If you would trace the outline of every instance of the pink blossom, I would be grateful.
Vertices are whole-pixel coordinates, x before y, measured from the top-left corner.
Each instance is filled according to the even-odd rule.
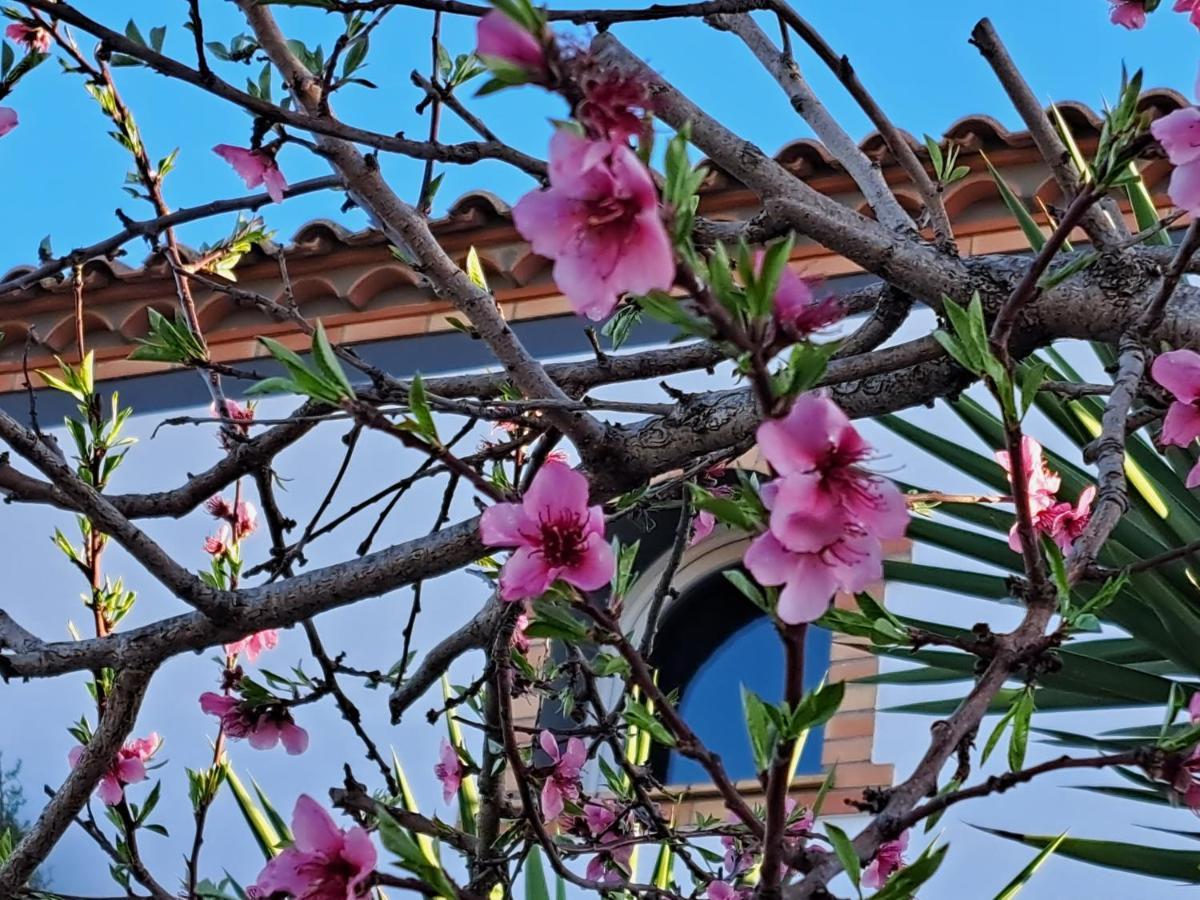
[[[597,853],[589,862],[585,876],[590,880],[613,884],[627,881],[631,870],[630,864],[634,846],[626,841],[627,835],[624,828],[617,823],[617,815],[608,804],[600,802],[587,803],[584,808],[584,818],[590,834],[600,845],[621,844]]]
[[[880,538],[902,537],[910,519],[903,497],[895,485],[860,467],[872,451],[834,401],[818,393],[798,396],[785,418],[765,421],[758,429],[759,447],[779,476],[769,491],[772,502],[770,531],[787,550],[814,555],[837,543],[850,530]]]
[[[1110,14],[1110,21],[1129,30],[1136,30],[1144,27],[1146,20],[1146,15],[1142,0],[1110,0],[1111,7]]]
[[[215,557],[223,555],[232,548],[231,531],[228,525],[222,525],[218,530],[216,534],[206,537],[203,544],[203,548],[205,552]]]
[[[817,294],[813,284],[786,266],[781,274],[773,300],[773,316],[776,327],[780,333],[793,342],[805,340],[815,333],[841,320],[846,313],[840,299],[826,291]],[[759,251],[755,259],[755,268],[760,275],[765,254]]]
[[[527,654],[530,648],[530,640],[526,633],[530,620],[528,614],[523,612],[517,616],[511,640],[512,647],[520,654]]]
[[[561,750],[555,737],[550,731],[542,731],[539,736],[539,743],[542,749],[552,759],[553,769],[545,780],[541,794],[541,801],[543,816],[547,822],[557,819],[562,813],[567,799],[573,800],[578,797],[580,789],[580,775],[582,766],[586,760],[586,747],[578,737],[568,738],[565,751]]]
[[[435,775],[442,785],[444,802],[448,803],[459,789],[464,775],[463,765],[456,750],[447,740],[443,738],[440,749],[439,761],[434,767]]]
[[[727,882],[723,881],[712,881],[707,885],[705,896],[708,900],[740,900],[748,895],[746,891],[735,887]]]
[[[669,290],[674,282],[675,264],[671,241],[659,212],[657,193],[647,169],[628,146],[604,141],[590,141],[565,128],[557,130],[550,147],[550,188],[527,193],[512,210],[515,227],[537,253],[554,261],[553,278],[576,312],[598,321],[611,314],[621,294]]]
[[[1193,105],[1172,112],[1152,122],[1150,128],[1152,135],[1162,146],[1174,168],[1168,186],[1168,194],[1175,205],[1195,216],[1200,210],[1200,110]],[[1196,23],[1200,5],[1192,8],[1192,21]],[[1200,82],[1195,91],[1200,96]],[[1182,9],[1178,3],[1175,10]]]
[[[254,419],[254,406],[244,406],[236,401],[226,399],[225,404],[225,413],[231,424],[220,429],[218,436],[219,443],[225,449],[231,449],[236,443],[226,432],[226,428],[232,428],[234,432],[244,438],[249,436],[249,425]],[[215,402],[209,407],[214,418],[223,418]]]
[[[1173,10],[1177,12],[1187,12],[1192,25],[1200,29],[1200,0],[1176,0]]]
[[[1200,723],[1200,691],[1197,691],[1192,694],[1187,707],[1190,720],[1193,725]]]
[[[15,43],[25,47],[27,51],[47,54],[50,50],[52,38],[50,33],[44,29],[19,22],[14,22],[7,27],[5,31],[6,36]]]
[[[161,745],[161,741],[157,733],[152,733],[145,738],[137,739],[126,744],[119,750],[115,759],[98,783],[97,794],[106,805],[113,806],[122,802],[124,786],[141,782],[147,779],[146,762],[153,757]],[[72,770],[78,765],[85,748],[81,745],[71,749],[68,758]]]
[[[838,590],[855,593],[882,579],[882,561],[879,539],[864,534],[836,536],[831,543],[815,552],[808,553],[791,551],[780,542],[771,530],[754,539],[744,554],[744,564],[758,582],[765,586],[783,586],[778,603],[777,614],[784,623],[793,624],[815,621],[825,613]]]
[[[247,739],[252,748],[262,750],[272,749],[281,742],[288,755],[299,755],[307,750],[309,739],[307,731],[296,724],[287,708],[281,704],[266,704],[252,707],[235,697],[207,691],[200,696],[200,704],[203,712],[218,717],[225,734],[232,739]]]
[[[1163,444],[1186,447],[1200,435],[1200,354],[1190,350],[1182,349],[1164,353],[1156,358],[1151,369],[1152,378],[1172,394],[1175,399],[1171,404],[1163,421],[1160,438]],[[1200,463],[1188,473],[1186,484],[1189,489],[1200,485]]]
[[[689,547],[697,545],[711,535],[715,529],[716,521],[715,514],[707,510],[701,510],[693,517],[692,526],[692,533],[688,543]]]
[[[242,177],[247,188],[252,188],[262,185],[274,202],[283,202],[283,193],[287,188],[287,182],[278,167],[274,157],[264,151],[219,144],[212,149],[234,168],[238,175]]]
[[[240,501],[237,506],[235,521],[235,531],[237,539],[241,540],[249,536],[257,529],[257,509],[250,501]]]
[[[298,900],[356,900],[367,895],[370,889],[369,881],[377,863],[377,854],[369,835],[362,827],[354,826],[346,830],[339,829],[328,813],[308,795],[298,797],[292,817],[293,844],[269,861],[259,875],[254,888],[261,897],[285,894]]]
[[[518,70],[526,82],[545,82],[550,78],[542,43],[526,29],[499,10],[493,10],[482,17],[478,22],[476,32],[477,39],[476,54],[491,66]]]
[[[19,124],[17,111],[7,107],[0,107],[0,137],[2,137],[14,129]]]
[[[1029,510],[1036,526],[1042,513],[1054,507],[1057,502],[1056,495],[1061,485],[1061,477],[1052,470],[1044,459],[1042,446],[1030,436],[1024,435],[1022,439],[1022,459],[1026,480]],[[1008,475],[1011,484],[1012,469],[1009,452],[1001,450],[995,453],[995,459]],[[1018,525],[1015,521],[1009,532],[1009,546],[1016,552],[1021,552],[1021,546]]]
[[[604,539],[604,518],[601,506],[588,506],[588,483],[583,475],[560,462],[547,462],[538,471],[520,503],[500,503],[486,509],[480,519],[480,537],[488,546],[517,548],[503,567],[500,576],[501,597],[509,601],[541,596],[559,578],[584,591],[597,589],[611,581],[615,562],[611,548]]]
[[[903,865],[902,855],[908,844],[908,832],[904,832],[895,840],[884,842],[879,848],[874,858],[862,873],[862,884],[873,889],[881,889],[894,872],[900,869]]]
[[[725,851],[723,864],[726,872],[731,878],[751,869],[755,862],[755,857],[748,847],[746,838],[740,835],[727,834],[720,837],[720,842]],[[730,824],[740,824],[740,819],[731,812],[725,821]]]
[[[278,632],[273,629],[267,629],[248,636],[237,641],[223,645],[227,656],[232,656],[244,653],[247,661],[254,662],[261,653],[275,648],[278,643]]]
[[[1038,530],[1049,535],[1064,554],[1069,553],[1075,541],[1083,532],[1090,520],[1091,506],[1097,492],[1095,486],[1089,486],[1081,493],[1075,506],[1067,502],[1059,502],[1039,513],[1035,522]],[[1013,542],[1013,534],[1010,532],[1010,548]],[[1015,550],[1020,551],[1019,537]]]
[[[650,95],[644,82],[616,71],[603,69],[589,60],[583,67],[577,80],[584,97],[575,110],[576,116],[593,138],[623,143],[633,136],[645,133],[648,125],[646,115],[651,107]]]
[[[717,522],[715,514],[708,510],[700,509],[693,518],[691,527],[692,531],[688,544],[689,547],[697,545],[713,533]],[[732,489],[727,485],[716,485],[708,490],[712,495],[720,497],[729,497],[732,493]]]

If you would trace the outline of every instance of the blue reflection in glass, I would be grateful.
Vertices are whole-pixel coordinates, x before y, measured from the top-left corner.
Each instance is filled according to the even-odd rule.
[[[682,694],[681,711],[704,744],[720,756],[730,777],[736,780],[755,778],[756,774],[742,711],[741,686],[745,686],[770,703],[782,700],[784,663],[783,646],[771,620],[761,617],[742,627],[716,649],[685,686]],[[829,667],[831,636],[826,630],[810,626],[807,634],[804,670],[804,690],[811,690],[826,676]],[[667,771],[667,783],[673,785],[707,783],[710,779],[698,763],[672,752]],[[822,727],[810,731],[797,767],[798,774],[821,773]]]

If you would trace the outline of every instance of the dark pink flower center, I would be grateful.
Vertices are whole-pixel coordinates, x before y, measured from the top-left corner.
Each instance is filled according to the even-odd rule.
[[[633,221],[640,208],[636,200],[626,197],[608,196],[591,201],[588,205],[587,214],[587,224],[592,227],[621,225],[626,226]]]
[[[571,569],[579,565],[583,560],[586,552],[588,540],[584,530],[585,520],[575,514],[566,514],[554,519],[541,519],[540,524],[540,553],[547,565],[553,568]]]

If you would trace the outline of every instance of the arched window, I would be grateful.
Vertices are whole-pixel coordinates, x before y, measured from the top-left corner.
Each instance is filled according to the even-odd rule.
[[[740,593],[718,569],[691,586],[665,612],[652,658],[663,689],[679,693],[681,711],[704,744],[720,756],[729,776],[736,781],[752,779],[757,775],[743,721],[742,686],[774,704],[783,698],[784,651],[772,621]],[[666,785],[677,786],[705,783],[710,779],[699,764],[659,746],[650,762],[655,776]],[[809,691],[828,676],[831,640],[829,631],[810,626],[805,648],[804,687]],[[822,770],[823,729],[818,728],[809,733],[797,766],[797,774],[819,774]]]

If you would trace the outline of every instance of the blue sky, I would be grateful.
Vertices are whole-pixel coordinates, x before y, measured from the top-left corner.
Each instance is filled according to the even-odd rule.
[[[1108,25],[1104,0],[1009,0],[918,3],[840,0],[805,10],[837,49],[850,55],[864,81],[903,128],[937,134],[963,114],[987,112],[1011,127],[1019,126],[989,70],[966,39],[975,20],[988,13],[1040,95],[1098,103],[1115,92],[1121,62],[1147,67],[1147,84],[1191,90],[1200,36],[1165,8],[1142,33],[1130,34]],[[4,102],[21,110],[22,126],[0,141],[5,201],[0,269],[35,258],[38,241],[49,232],[59,252],[115,231],[114,207],[145,215],[119,188],[127,163],[80,84],[47,63]],[[1186,811],[1122,808],[1083,791],[1009,793],[985,805],[956,807],[941,823],[954,847],[941,877],[921,896],[938,900],[996,893],[1033,853],[980,835],[968,823],[1171,844],[1137,825],[1193,826]],[[715,115],[770,151],[806,132],[776,88],[733,39],[691,23],[621,27],[616,32]],[[240,194],[241,182],[209,149],[214,143],[245,143],[250,119],[190,88],[138,69],[117,73],[154,155],[183,148],[166,193],[176,207]],[[216,670],[208,653],[175,658],[155,682],[138,723],[138,735],[155,728],[167,738],[161,818],[173,836],[147,843],[147,856],[169,885],[190,832],[181,767],[205,765],[213,721],[201,714],[193,697],[212,685]],[[55,526],[71,531],[71,517],[49,509],[0,506],[0,528],[6,558],[23,562],[8,572],[7,593],[21,622],[47,638],[62,637],[66,618],[81,619],[78,581],[47,540]],[[40,806],[42,785],[60,783],[71,743],[64,726],[88,706],[81,678],[0,687],[5,759],[23,758],[30,802]],[[428,14],[398,12],[380,32],[367,74],[381,91],[349,90],[336,104],[344,119],[373,129],[423,134],[407,72],[428,66]],[[340,777],[339,764],[350,757],[360,778],[372,777],[335,710],[321,703],[308,708],[303,723],[314,736],[309,754],[294,760],[236,745],[231,752],[239,771],[257,778],[285,812],[301,789],[317,794]],[[193,429],[166,429],[150,439],[158,417],[138,416],[129,427],[144,440],[113,487],[119,491],[174,487],[181,471],[199,471],[217,459],[217,444]],[[355,664],[386,667],[399,655],[397,635],[407,614],[409,591],[402,591],[320,618],[321,631],[332,652],[347,651]],[[428,696],[397,729],[388,728],[382,694],[356,690],[371,730],[404,759],[423,809],[450,816],[430,775],[442,729],[427,725],[420,714],[437,702]],[[323,494],[342,428],[324,427],[279,459],[289,512],[304,522]],[[499,133],[530,152],[542,154],[558,104],[534,91],[516,91],[472,104]],[[1161,887],[1055,858],[1023,894],[1033,900],[1073,896],[1116,898],[1148,895]],[[479,582],[460,572],[431,584],[415,647],[424,650],[474,611],[483,598]],[[262,864],[226,794],[215,808],[204,873],[219,876],[222,866],[248,881]],[[118,27],[132,13],[143,29],[168,24],[167,50],[186,56],[190,49],[179,2],[89,0],[82,8]],[[919,614],[935,601],[948,620],[965,626],[986,619],[999,628],[1011,623],[1013,610],[900,585],[889,589],[889,603],[902,613]],[[59,889],[103,893],[104,868],[86,837],[73,830],[50,861]],[[929,735],[927,719],[882,714],[875,758],[895,762],[899,774],[910,771]],[[448,171],[439,206],[471,188],[488,188],[511,200],[529,187],[527,178],[491,165]],[[373,492],[381,470],[401,470],[414,459],[381,442],[364,441],[365,450],[344,485],[346,503]],[[882,430],[866,424],[868,434],[893,461],[900,478],[970,490],[964,479],[947,481],[943,466],[889,440]],[[151,534],[188,566],[205,564],[199,545],[210,523],[194,518],[145,523]],[[115,547],[110,566],[142,594],[134,625],[181,609]],[[379,546],[424,533],[440,495],[423,485],[380,534]],[[267,222],[285,236],[313,216],[338,217],[339,198],[309,197],[267,209]],[[801,57],[818,90],[858,137],[870,129],[818,64]],[[280,12],[291,33],[330,46],[338,23],[315,11]],[[367,523],[313,546],[313,566],[349,558]],[[226,40],[239,30],[232,5],[204,0],[210,38]],[[416,197],[420,166],[389,158],[383,162],[401,194]],[[325,173],[321,163],[290,147],[281,162],[292,181]],[[303,638],[290,630],[269,665],[282,668],[304,657]],[[726,387],[729,379],[693,373],[673,381],[686,391]],[[971,440],[941,409],[921,414],[925,425]],[[471,47],[471,26],[452,23],[444,33],[452,53]],[[1054,718],[1053,725],[1074,730],[1107,727],[1082,713]],[[187,228],[184,239],[196,244],[221,235],[224,225]],[[662,399],[650,387],[626,386],[609,392],[624,399]],[[913,699],[909,691],[888,687],[880,693],[883,708]],[[469,682],[478,658],[456,665],[454,680]],[[446,139],[469,137],[450,118]],[[921,562],[946,562],[944,555],[921,549]],[[456,520],[473,512],[465,498],[455,509]],[[274,400],[263,413],[283,413],[288,403]],[[961,685],[939,689],[938,696],[960,695]],[[259,536],[254,558],[264,553],[265,536]],[[341,219],[357,227],[362,219],[353,213]],[[245,69],[225,75],[241,82]]]
[[[897,123],[915,134],[938,134],[962,115],[984,111],[1012,127],[1019,125],[988,67],[967,40],[973,23],[989,14],[1038,93],[1048,99],[1085,101],[1094,106],[1115,93],[1121,62],[1146,68],[1146,83],[1190,91],[1196,73],[1197,33],[1164,6],[1143,32],[1129,33],[1108,24],[1105,0],[1022,0],[919,3],[849,0],[805,5],[804,11],[839,52],[848,54],[866,84]],[[62,75],[50,61],[26,79],[5,103],[19,109],[22,125],[0,141],[0,162],[6,175],[0,271],[35,259],[38,242],[49,233],[58,252],[95,241],[116,230],[115,207],[142,218],[148,210],[120,190],[128,159],[105,133],[105,124],[77,77]],[[618,26],[616,33],[716,116],[770,152],[807,132],[777,88],[734,38],[693,22]],[[216,143],[246,144],[250,118],[189,85],[171,82],[144,69],[118,69],[119,86],[132,107],[154,158],[181,147],[178,166],[165,191],[173,207],[241,194],[241,181],[210,149]],[[430,13],[401,9],[380,28],[364,75],[379,83],[379,91],[351,87],[337,97],[335,108],[346,121],[379,131],[424,136],[428,122],[412,110],[420,95],[407,78],[413,67],[428,70]],[[544,157],[551,117],[563,114],[560,102],[532,88],[467,101],[502,137],[531,153]],[[182,28],[184,5],[142,0],[82,0],[81,9],[117,29],[132,15],[146,34],[152,26],[167,25],[166,50],[191,62],[190,35]],[[441,210],[467,190],[486,188],[512,201],[531,185],[528,178],[500,163],[449,168],[436,203]],[[284,238],[312,217],[332,217],[359,228],[361,213],[339,214],[340,196],[296,198],[266,211],[267,222]],[[817,60],[802,54],[799,60],[823,98],[856,137],[866,135],[870,125]],[[279,9],[287,31],[309,44],[333,45],[340,20],[319,11]],[[226,41],[241,30],[237,10],[228,2],[203,2],[208,38]],[[420,163],[389,156],[383,164],[401,196],[414,199],[419,191]],[[321,161],[293,146],[282,153],[281,166],[292,181],[328,173]],[[473,23],[457,19],[444,26],[444,43],[453,54],[473,47]],[[184,239],[193,244],[215,240],[229,224],[210,222],[184,228]],[[445,116],[444,140],[457,141],[473,137],[453,116]],[[261,68],[224,65],[220,73],[238,85]],[[134,244],[127,262],[141,261],[146,248]]]

